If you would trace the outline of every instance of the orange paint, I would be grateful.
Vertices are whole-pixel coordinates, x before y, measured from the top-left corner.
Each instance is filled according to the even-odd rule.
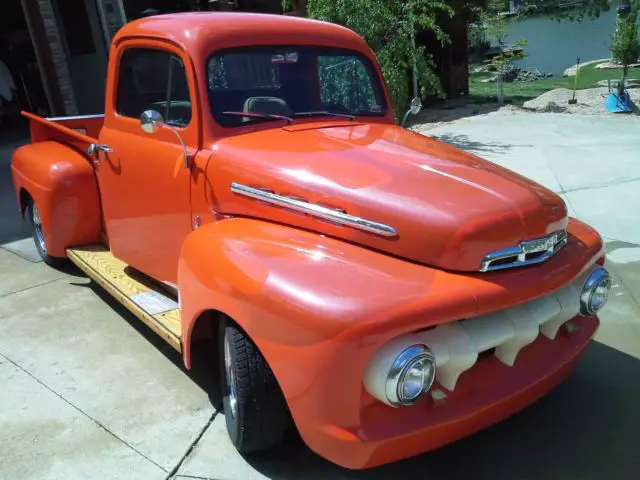
[[[71,245],[80,245],[100,242],[100,233],[101,213],[94,172],[91,164],[85,156],[60,143],[45,141],[21,147],[16,150],[12,159],[12,172],[15,187],[21,207],[25,207],[22,201],[22,192],[26,192],[38,205],[43,225],[45,240],[48,247],[49,254],[55,257],[64,257],[66,248]]]
[[[446,438],[454,439],[477,430],[484,420],[462,421],[445,435],[440,432],[444,427],[432,425],[438,432],[432,439],[426,430],[409,428],[413,418],[417,421],[424,409],[419,405],[405,409],[393,409],[376,401],[363,391],[362,380],[366,364],[382,344],[402,333],[509,307],[545,294],[569,282],[601,257],[603,245],[598,235],[583,224],[572,220],[569,226],[571,241],[564,252],[537,266],[492,273],[458,273],[417,265],[310,232],[260,221],[238,218],[226,220],[204,227],[190,235],[183,248],[179,272],[181,298],[183,303],[183,338],[189,339],[194,322],[204,310],[217,309],[238,321],[256,343],[278,378],[300,433],[312,449],[335,462],[353,468],[368,467],[408,456],[411,449],[422,451]],[[505,396],[515,395],[522,385],[535,380],[550,386],[557,380],[550,366],[560,358],[569,363],[591,337],[598,320],[577,319],[590,327],[566,341],[570,351],[541,337],[522,351],[513,370],[493,358],[487,370],[466,372],[452,397],[462,399],[474,389],[465,385],[512,372],[509,382],[497,390],[488,389],[484,399],[493,416],[500,417]],[[343,428],[355,434],[370,427],[363,417],[375,404],[377,436],[384,436],[385,424],[391,433],[396,418],[404,418],[406,435],[419,437],[408,450],[403,439],[380,441],[394,451],[393,458],[375,454],[376,444],[367,442],[365,436],[351,448],[325,432]],[[512,406],[504,411],[504,416],[533,401],[541,389],[532,386],[532,391],[506,403]],[[533,350],[536,361],[548,353],[552,359],[540,368],[523,359]],[[186,341],[184,353],[189,363],[190,345]],[[466,409],[461,399],[456,410],[459,414]],[[456,417],[446,407],[440,415]]]
[[[213,309],[233,318],[252,338],[275,373],[301,435],[314,451],[334,462],[352,468],[372,467],[435,448],[503,419],[537,399],[562,379],[597,329],[597,317],[575,318],[580,329],[552,340],[541,337],[522,350],[514,367],[507,367],[492,357],[484,358],[462,376],[455,391],[432,403],[428,394],[413,407],[393,409],[372,398],[363,387],[363,373],[368,362],[383,344],[401,334],[506,308],[540,297],[567,284],[604,256],[600,235],[583,223],[568,218],[564,202],[551,191],[519,175],[463,151],[395,126],[391,109],[379,117],[357,117],[350,121],[328,117],[298,118],[291,124],[280,121],[233,127],[219,126],[209,108],[206,65],[212,52],[233,47],[259,45],[316,45],[352,49],[372,61],[376,75],[381,76],[375,56],[357,34],[336,25],[283,16],[217,13],[170,15],[143,19],[124,26],[115,37],[110,55],[104,118],[48,121],[32,116],[32,144],[17,150],[12,165],[16,190],[28,192],[40,206],[47,243],[53,255],[63,255],[66,247],[98,242],[102,232],[116,257],[153,278],[179,285],[182,316],[182,342],[185,364],[191,366],[191,333],[202,314]],[[137,118],[127,118],[116,111],[121,58],[129,48],[149,48],[169,52],[184,64],[191,103],[191,122],[178,129],[189,153],[189,168],[184,168],[181,142],[168,128],[145,134]],[[398,235],[387,237],[332,223],[230,192],[234,182],[336,209],[393,227]],[[483,273],[478,271],[485,254],[567,228],[570,242],[559,253],[540,265]],[[89,159],[85,152],[90,143],[105,144],[114,151]],[[85,128],[85,134],[71,133],[72,128]]]

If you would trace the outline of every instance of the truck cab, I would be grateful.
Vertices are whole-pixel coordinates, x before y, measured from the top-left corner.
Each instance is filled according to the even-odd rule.
[[[194,344],[201,341],[209,348],[209,368],[219,373],[228,432],[236,448],[245,454],[278,445],[291,422],[312,450],[349,469],[372,467],[439,447],[514,414],[561,381],[595,333],[611,284],[599,235],[587,225],[569,217],[563,199],[539,184],[480,158],[397,125],[388,90],[374,54],[356,33],[338,25],[287,16],[229,13],[165,14],[134,21],[117,32],[111,47],[104,115],[44,119],[25,112],[31,120],[32,143],[16,150],[12,162],[13,179],[23,214],[31,222],[37,249],[50,265],[69,259],[182,354],[187,368],[191,368]]]

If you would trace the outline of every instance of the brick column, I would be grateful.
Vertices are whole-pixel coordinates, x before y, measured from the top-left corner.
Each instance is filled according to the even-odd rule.
[[[78,115],[78,110],[67,62],[51,0],[22,0],[23,11],[28,22],[29,28],[51,110],[53,115]]]

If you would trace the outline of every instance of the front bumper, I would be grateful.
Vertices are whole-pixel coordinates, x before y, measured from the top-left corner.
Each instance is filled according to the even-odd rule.
[[[472,369],[462,374],[454,392],[448,392],[437,384],[414,406],[406,408],[393,408],[372,399],[360,410],[360,425],[347,429],[332,425],[298,425],[301,434],[310,448],[331,461],[345,467],[355,469],[369,468],[423,453],[466,436],[508,417],[540,398],[567,376],[580,353],[594,336],[599,324],[597,316],[573,318],[563,327],[554,340],[541,336],[520,351],[516,368],[509,367],[491,355],[483,356]]]

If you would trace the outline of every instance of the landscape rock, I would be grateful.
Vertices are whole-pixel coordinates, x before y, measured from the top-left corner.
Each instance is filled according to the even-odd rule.
[[[588,65],[611,61],[610,60],[610,58],[603,58],[605,59],[592,60],[580,63],[580,68],[581,68]],[[576,74],[577,69],[577,65],[572,65],[574,66],[570,67],[564,71],[563,75],[564,77],[575,76]]]
[[[597,65],[593,68],[600,69],[620,69],[622,68],[622,64],[618,62],[605,62]],[[640,67],[640,63],[636,63],[628,65],[628,68],[636,68]]]

